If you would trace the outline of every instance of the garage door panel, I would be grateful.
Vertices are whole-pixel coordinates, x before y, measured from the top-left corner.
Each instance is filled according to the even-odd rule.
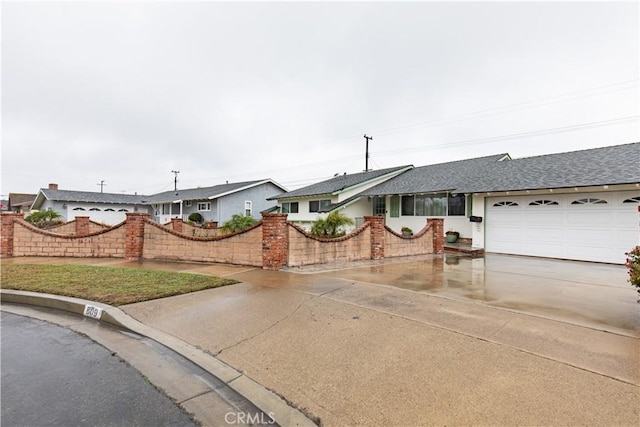
[[[530,211],[525,213],[524,220],[526,224],[541,224],[547,226],[551,226],[555,225],[558,227],[562,227],[564,222],[564,215],[560,212],[542,212]]]
[[[506,226],[510,225],[518,227],[522,226],[524,219],[524,215],[520,212],[514,212],[512,209],[511,212],[499,212],[495,213],[493,220],[495,224],[500,224],[500,226]]]
[[[567,214],[567,221],[569,226],[573,225],[580,226],[603,226],[608,227],[612,226],[614,213],[610,211],[602,211],[598,212],[590,211],[572,211]],[[573,209],[579,209],[578,207]]]
[[[605,243],[606,247],[611,245],[607,242],[613,242],[615,234],[613,230],[609,229],[595,229],[593,228],[589,229],[567,229],[566,239],[575,243],[601,245]]]
[[[526,241],[532,243],[539,242],[551,244],[556,243],[561,243],[565,241],[565,230],[561,227],[556,227],[552,228],[540,229],[528,228],[523,232]]]

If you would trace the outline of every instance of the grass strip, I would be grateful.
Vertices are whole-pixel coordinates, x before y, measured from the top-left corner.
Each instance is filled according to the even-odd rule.
[[[193,292],[238,283],[236,280],[203,275],[131,268],[103,267],[79,265],[51,265],[10,264],[2,266],[0,288],[46,293],[81,298],[116,306]]]

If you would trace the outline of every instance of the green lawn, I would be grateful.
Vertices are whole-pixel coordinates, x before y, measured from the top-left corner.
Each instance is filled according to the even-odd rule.
[[[4,264],[1,270],[0,288],[46,293],[74,297],[96,301],[116,306],[171,296],[238,283],[234,280],[196,274],[180,273],[152,270],[74,265],[50,265]]]

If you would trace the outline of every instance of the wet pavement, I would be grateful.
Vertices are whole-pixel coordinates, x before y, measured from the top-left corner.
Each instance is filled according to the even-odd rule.
[[[2,259],[2,263],[34,263],[87,264],[107,266],[153,269],[228,277],[260,285],[291,289],[301,289],[319,295],[335,289],[337,280],[390,286],[435,296],[473,302],[640,338],[640,306],[637,302],[637,292],[629,285],[626,267],[618,265],[492,254],[479,258],[447,254],[443,256],[419,256],[370,261],[302,266],[275,272],[252,267],[220,264],[165,262],[149,260],[127,261],[119,259],[46,258],[35,257]]]
[[[426,256],[338,265],[312,266],[277,272],[236,266],[95,260],[97,264],[166,269],[232,277],[243,282],[235,285],[120,307],[128,314],[142,322],[202,348],[328,425],[388,425],[485,424],[497,425],[584,424],[635,425],[640,417],[639,307],[634,289],[626,281],[626,270],[621,266],[506,256],[489,254],[484,258]],[[52,262],[48,260],[12,259],[7,262]]]

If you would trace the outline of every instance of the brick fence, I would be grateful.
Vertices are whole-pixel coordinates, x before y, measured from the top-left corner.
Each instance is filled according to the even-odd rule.
[[[193,228],[177,220],[165,226],[152,222],[146,213],[127,213],[125,222],[106,228],[93,226],[88,217],[78,217],[73,221],[53,230],[39,229],[24,221],[23,214],[3,213],[1,217],[0,240],[2,257],[16,256],[89,257],[190,261],[234,264],[255,266],[271,270],[277,270],[285,266],[295,266],[343,261],[350,261],[422,254],[442,253],[444,242],[443,219],[429,219],[424,229],[410,237],[399,235],[384,225],[384,217],[366,216],[364,225],[348,235],[337,239],[323,239],[311,236],[301,228],[287,221],[287,214],[263,214],[262,220],[252,227],[235,233],[202,237],[193,232]]]

